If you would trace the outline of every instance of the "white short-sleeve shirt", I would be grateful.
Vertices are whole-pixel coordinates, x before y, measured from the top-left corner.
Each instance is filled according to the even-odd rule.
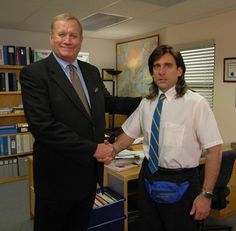
[[[189,90],[185,93],[183,97],[177,98],[174,96],[176,95],[175,86],[165,93],[166,97],[164,101],[161,116],[159,140],[159,166],[167,168],[189,168],[198,166],[200,157],[203,149],[206,149],[223,143],[214,115],[206,99],[198,94]],[[140,105],[126,121],[122,126],[123,131],[129,136],[133,138],[138,138],[142,133],[144,136],[143,144],[145,155],[149,160],[149,150],[151,127],[153,114],[159,97],[154,98],[156,99],[149,100],[145,98],[141,101]]]

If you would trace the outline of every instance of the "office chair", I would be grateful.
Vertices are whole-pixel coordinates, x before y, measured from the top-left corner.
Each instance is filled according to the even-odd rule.
[[[228,202],[226,198],[230,193],[230,191],[227,185],[231,177],[232,172],[234,164],[236,157],[236,152],[234,151],[224,151],[222,155],[222,162],[220,171],[215,187],[214,192],[214,196],[212,200],[212,203],[211,208],[216,210],[220,210],[225,208],[227,206]],[[217,230],[225,230],[230,231],[234,228],[233,227],[228,225],[207,225],[205,222],[201,224],[200,231]],[[199,174],[201,182],[202,183],[203,183],[204,175],[204,167],[200,166],[199,170]]]

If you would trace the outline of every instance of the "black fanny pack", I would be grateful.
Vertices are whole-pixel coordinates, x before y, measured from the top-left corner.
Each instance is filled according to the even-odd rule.
[[[188,188],[189,186],[189,182],[187,181],[185,181],[181,183],[175,183],[167,181],[158,181],[150,182],[146,179],[144,179],[145,181],[145,185],[146,189],[149,194],[150,197],[154,202],[162,204],[172,204],[177,202],[181,199]]]

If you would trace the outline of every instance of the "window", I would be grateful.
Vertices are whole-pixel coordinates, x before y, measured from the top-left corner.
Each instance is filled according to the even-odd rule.
[[[186,67],[185,79],[189,87],[207,99],[212,109],[213,107],[214,85],[214,77],[215,55],[215,46],[211,46],[209,47],[204,48],[192,49],[182,50],[180,51],[184,60]]]

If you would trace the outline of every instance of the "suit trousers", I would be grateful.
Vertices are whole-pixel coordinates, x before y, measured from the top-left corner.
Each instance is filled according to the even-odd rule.
[[[89,193],[83,199],[79,200],[70,200],[68,197],[68,200],[61,200],[45,199],[40,197],[36,195],[35,200],[35,212],[34,227],[34,231],[86,231],[89,221],[96,193],[96,184],[94,184],[93,190]]]
[[[189,171],[183,172],[180,171],[179,173],[157,171],[153,176],[148,167],[148,161],[145,157],[140,173],[139,178],[139,200],[138,204],[141,218],[140,221],[140,231],[194,231],[198,230],[198,222],[194,220],[194,216],[189,214],[192,207],[192,204],[197,195],[200,193],[201,187],[200,183],[197,169],[195,168]],[[161,204],[153,202],[150,198],[146,190],[144,183],[145,178],[151,181],[163,180],[178,183],[188,180],[190,184],[189,188],[187,190],[184,194],[182,198],[178,202],[171,204]]]

